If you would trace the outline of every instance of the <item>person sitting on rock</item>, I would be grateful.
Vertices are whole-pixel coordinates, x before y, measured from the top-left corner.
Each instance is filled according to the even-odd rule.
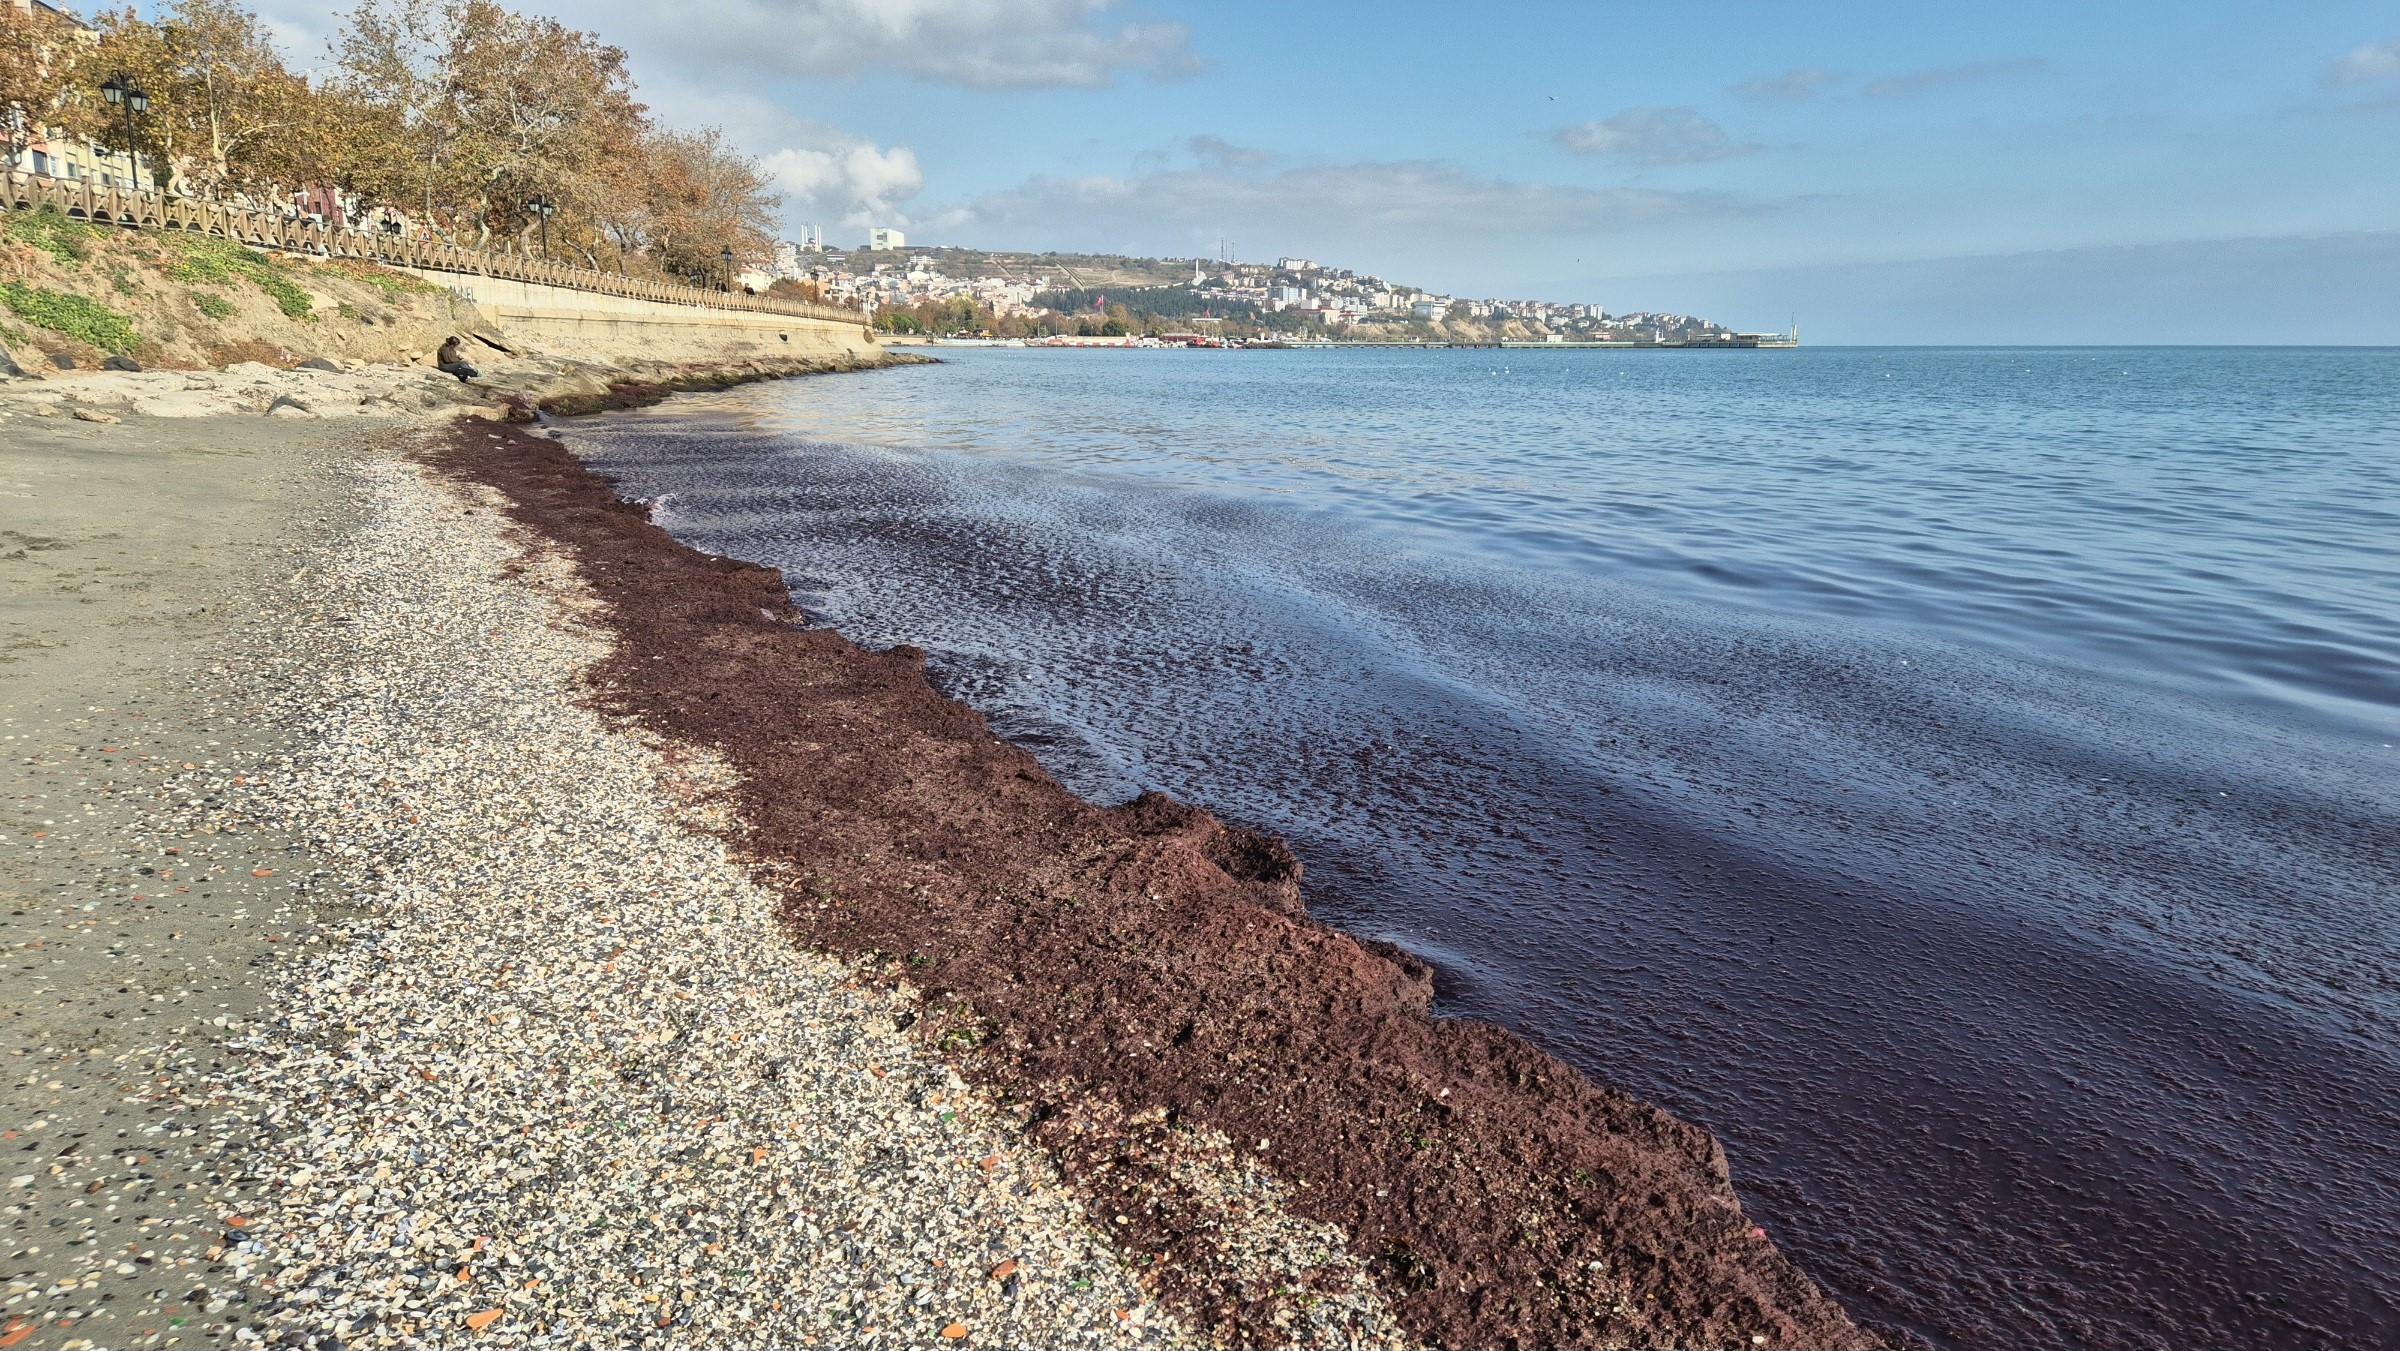
[[[454,376],[463,382],[480,376],[480,371],[464,359],[461,339],[454,335],[445,340],[437,356],[437,369]]]

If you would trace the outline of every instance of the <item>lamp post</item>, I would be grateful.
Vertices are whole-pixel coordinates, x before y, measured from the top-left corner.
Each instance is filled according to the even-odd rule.
[[[127,76],[120,73],[110,77],[100,88],[106,102],[112,106],[122,106],[125,111],[128,141],[128,155],[132,173],[131,182],[134,190],[139,191],[140,166],[135,138],[135,115],[147,111],[149,99],[145,91],[134,85]]]
[[[528,203],[529,209],[536,214],[540,222],[541,249],[544,259],[548,258],[547,222],[556,209],[555,204],[545,196],[536,196]]]
[[[720,257],[723,267],[724,289],[729,294],[732,288],[734,255],[730,247],[721,249]]]

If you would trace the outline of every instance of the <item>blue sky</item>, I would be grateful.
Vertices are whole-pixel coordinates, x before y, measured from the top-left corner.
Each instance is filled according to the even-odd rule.
[[[1223,238],[1245,259],[1301,254],[1464,295],[1534,296],[1703,313],[1741,326],[1779,326],[1796,313],[1810,337],[1830,341],[2400,341],[2400,8],[2388,0],[1960,5],[1721,0],[1705,5],[1114,4],[1101,0],[692,0],[672,7],[604,0],[542,7],[628,47],[648,97],[671,121],[720,123],[778,170],[793,223],[822,222],[835,242],[855,241],[870,223],[903,224],[916,242],[1212,256]],[[298,50],[321,50],[322,11],[269,0]]]

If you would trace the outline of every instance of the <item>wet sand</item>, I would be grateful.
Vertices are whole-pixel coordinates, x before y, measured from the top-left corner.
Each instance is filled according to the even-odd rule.
[[[299,549],[346,510],[327,466],[359,453],[355,435],[247,417],[183,424],[10,423],[0,448],[0,736],[1,926],[9,963],[0,998],[7,1076],[0,1090],[0,1155],[8,1160],[5,1336],[28,1348],[93,1337],[110,1346],[175,1336],[187,1345],[232,1334],[246,1310],[220,1262],[222,1226],[211,1200],[222,1162],[204,1147],[215,1120],[196,1085],[261,1009],[265,992],[253,966],[292,933],[296,884],[307,878],[289,839],[230,808],[233,782],[284,749],[249,715],[258,684],[239,661],[262,601],[287,585]]]

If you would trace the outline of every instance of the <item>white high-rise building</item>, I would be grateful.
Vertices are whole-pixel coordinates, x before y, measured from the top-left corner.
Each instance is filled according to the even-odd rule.
[[[887,227],[876,227],[870,231],[869,249],[873,251],[897,250],[906,247],[906,236],[901,230]]]

